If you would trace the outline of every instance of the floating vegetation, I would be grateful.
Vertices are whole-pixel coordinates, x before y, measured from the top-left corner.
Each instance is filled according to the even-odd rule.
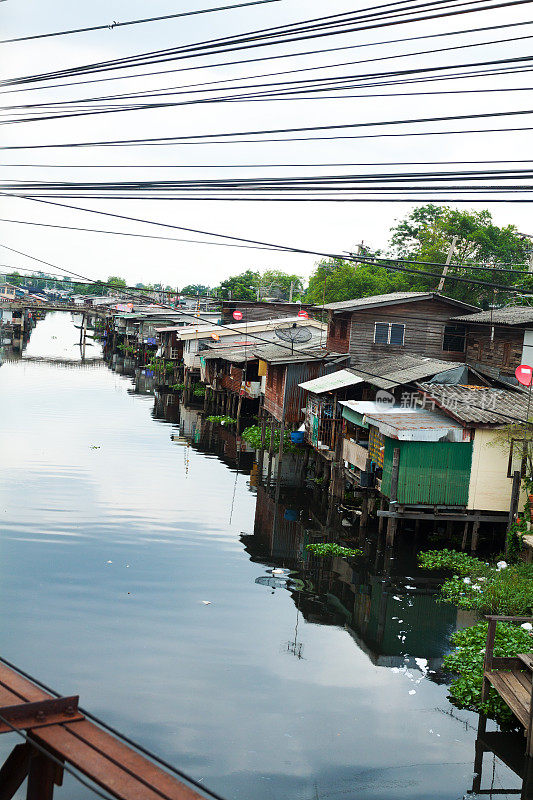
[[[316,556],[321,557],[337,556],[344,557],[359,557],[363,555],[363,551],[360,549],[354,549],[346,547],[333,543],[315,543],[306,545],[306,549]]]

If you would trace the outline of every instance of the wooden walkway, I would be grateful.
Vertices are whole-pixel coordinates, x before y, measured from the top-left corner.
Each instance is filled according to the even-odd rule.
[[[482,694],[482,702],[486,699],[490,686],[492,686],[511,710],[522,726],[526,737],[526,755],[533,758],[533,653],[521,654],[515,657],[495,657],[493,653],[497,622],[532,622],[532,617],[511,617],[491,615],[487,617],[489,623],[488,627],[484,663],[484,670]],[[478,734],[484,734],[486,727],[486,716],[480,715]]]
[[[214,795],[194,788],[163,769],[112,734],[87,719],[78,710],[78,697],[56,698],[10,668],[0,663],[0,733],[24,730],[26,741],[16,746],[0,770],[0,800],[11,800],[27,778],[27,800],[52,800],[55,786],[62,786],[64,768],[72,767],[102,789],[111,797],[123,800],[203,800]]]

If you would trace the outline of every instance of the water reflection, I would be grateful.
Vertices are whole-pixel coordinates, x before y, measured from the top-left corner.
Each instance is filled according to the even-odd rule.
[[[175,395],[159,394],[123,357],[85,369],[23,359],[0,366],[0,565],[0,646],[2,654],[66,694],[80,692],[83,704],[227,797],[260,800],[386,800],[456,800],[472,787],[476,716],[451,708],[440,667],[450,631],[468,621],[434,600],[434,584],[416,569],[415,544],[400,540],[390,553],[373,533],[361,540],[357,527],[335,529],[365,551],[364,559],[323,561],[310,557],[305,544],[332,536],[316,492],[283,486],[279,494],[261,484],[253,451],[229,430],[204,422],[201,409],[180,407]],[[49,358],[76,353],[77,332],[68,314],[52,314],[34,328],[26,353]],[[496,785],[518,788],[519,778],[500,760],[495,769]],[[69,783],[56,796],[79,800],[87,796]],[[10,749],[0,736],[0,756]]]

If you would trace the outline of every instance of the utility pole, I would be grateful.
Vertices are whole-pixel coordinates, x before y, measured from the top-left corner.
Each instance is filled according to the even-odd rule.
[[[444,286],[445,278],[455,250],[455,245],[459,236],[454,236],[450,245],[447,256],[443,272],[438,285],[437,292],[441,292]]]
[[[289,298],[289,303],[292,303],[293,296],[294,282],[295,281],[291,281],[290,287]]]

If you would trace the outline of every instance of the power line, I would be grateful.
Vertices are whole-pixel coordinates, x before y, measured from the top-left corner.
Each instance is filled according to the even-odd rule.
[[[77,100],[57,101],[45,103],[5,106],[3,111],[13,109],[55,108],[74,103],[87,103],[108,100],[167,96],[178,92],[190,94],[182,90],[232,83],[239,81],[268,77],[336,68],[389,60],[418,56],[491,45],[526,40],[533,38],[533,34],[525,36],[465,44],[433,49],[375,57],[359,60],[279,71],[235,78],[229,78],[170,87],[158,90],[148,90],[89,98],[82,98]],[[340,76],[329,80],[345,80],[355,76]],[[226,91],[231,87],[220,87]]]
[[[114,21],[110,24],[106,24],[95,26],[65,30],[49,33],[39,34],[0,40],[0,44],[2,44],[39,39],[68,35],[77,33],[104,30],[110,30],[121,27],[154,22],[196,15],[240,8],[272,2],[278,2],[281,0],[250,0],[252,1],[233,5],[229,5],[165,15],[120,22]]]
[[[441,277],[441,274],[420,270],[410,270],[404,267],[391,266],[387,264],[377,264],[366,258],[355,256],[349,256],[303,249],[253,240],[194,229],[190,229],[165,223],[150,222],[155,225],[186,230],[196,233],[200,233],[241,242],[264,245],[275,248],[282,252],[289,252],[345,260],[367,264],[371,266],[381,266],[386,269],[429,277]],[[480,281],[474,279],[457,276],[450,276],[449,280],[483,286],[494,289],[500,289],[504,291],[533,295],[533,291],[524,290],[520,287],[512,287],[494,282]],[[119,218],[140,222],[148,222],[147,220],[138,219],[92,209],[85,209],[75,206],[48,201],[43,201],[32,198],[26,198],[48,204]],[[2,244],[0,246],[17,253],[28,255],[6,245]],[[36,257],[35,260],[52,267],[57,266]],[[86,277],[72,272],[70,274],[80,277]],[[428,262],[418,262],[424,265]],[[443,266],[439,262],[438,266]]]
[[[281,27],[248,32],[237,36],[199,42],[186,46],[159,51],[153,51],[137,55],[40,74],[4,80],[1,85],[8,86],[24,83],[105,71],[139,65],[143,63],[155,63],[187,57],[210,54],[209,48],[214,52],[228,52],[236,50],[267,46],[313,38],[341,34],[387,26],[440,18],[487,10],[493,10],[528,3],[532,0],[510,0],[472,8],[457,8],[458,5],[474,5],[485,0],[462,0],[446,10],[429,14],[433,9],[425,8],[419,16],[402,19],[393,18],[386,21],[381,20],[363,26],[345,27],[350,21],[346,20],[334,23],[321,23],[323,28],[342,25],[341,29],[314,32],[312,28],[320,28],[320,25],[311,26],[300,23]],[[432,0],[432,2],[408,6],[404,10],[393,12],[398,16],[408,14],[416,9],[431,6],[437,6],[447,0]],[[359,19],[366,21],[361,11],[377,9],[383,9],[373,15],[374,19],[386,16],[382,5],[361,10],[351,21]]]
[[[366,122],[344,123],[332,125],[308,126],[289,128],[280,128],[197,134],[183,136],[163,137],[156,137],[141,139],[126,139],[56,144],[25,145],[5,146],[4,150],[92,147],[97,146],[113,146],[157,144],[172,143],[180,144],[194,140],[210,143],[210,140],[220,137],[222,142],[230,137],[251,135],[256,136],[267,134],[307,132],[336,130],[409,124],[420,124],[432,122],[447,122],[452,121],[521,116],[533,114],[533,109],[524,110],[489,112],[473,114],[452,115],[406,119],[400,119]],[[302,141],[297,138],[292,138],[288,141]],[[272,141],[266,138],[258,141]],[[247,141],[241,139],[236,142]],[[433,132],[425,132],[426,135]]]
[[[52,88],[59,88],[105,82],[132,79],[138,77],[149,77],[155,75],[164,75],[193,70],[208,69],[219,67],[236,66],[244,64],[305,56],[326,53],[406,42],[483,32],[531,25],[533,21],[524,21],[519,22],[465,29],[454,31],[400,38],[375,42],[361,43],[350,45],[292,53],[273,55],[230,61],[176,68],[169,70],[162,70],[101,78],[42,86],[26,87],[1,91],[0,94],[8,94],[18,92],[40,91]]]

